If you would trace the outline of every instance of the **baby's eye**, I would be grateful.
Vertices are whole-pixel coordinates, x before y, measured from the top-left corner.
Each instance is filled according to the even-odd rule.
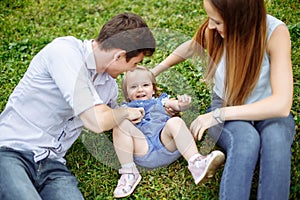
[[[133,89],[137,88],[137,86],[132,86],[129,88]]]
[[[147,83],[142,86],[147,87],[151,85],[150,83]]]

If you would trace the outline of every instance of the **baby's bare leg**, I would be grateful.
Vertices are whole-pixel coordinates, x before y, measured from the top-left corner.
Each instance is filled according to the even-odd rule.
[[[115,149],[117,155],[119,159],[121,165],[123,164],[132,163],[133,161],[133,154],[140,155],[145,155],[148,151],[148,145],[145,137],[144,134],[139,131],[130,121],[126,120],[125,119],[122,123],[113,129],[113,142]]]
[[[119,125],[113,129],[113,141],[116,153],[119,159],[121,166],[120,172],[121,176],[118,182],[117,186],[114,191],[114,197],[119,198],[125,197],[131,194],[140,181],[141,180],[141,176],[133,160],[133,154],[142,155],[148,152],[148,147],[146,139],[144,135],[136,128],[132,122],[125,120]]]
[[[182,155],[188,162],[188,168],[192,175],[196,184],[197,184],[205,180],[205,177],[212,177],[218,167],[224,162],[225,158],[224,154],[219,151],[214,151],[206,156],[202,156],[199,152],[197,148],[196,143],[191,133],[182,119],[178,117],[174,117],[169,119],[165,127],[162,132],[161,137],[162,142],[169,151],[176,151],[176,147]]]
[[[163,144],[168,150],[172,152],[174,152],[177,148],[184,158],[188,161],[191,157],[199,152],[196,145],[195,141],[191,133],[182,119],[178,117],[172,117],[174,118],[170,118],[167,122],[166,125],[162,131],[161,136],[161,140]]]

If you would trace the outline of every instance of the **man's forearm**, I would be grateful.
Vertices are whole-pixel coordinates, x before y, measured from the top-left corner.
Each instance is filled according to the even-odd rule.
[[[119,107],[121,108],[112,109],[107,106],[103,104],[104,105],[98,105],[91,108],[80,115],[80,117],[83,122],[85,127],[90,130],[96,133],[100,133],[111,129],[119,124],[129,116],[128,111],[127,113],[127,108]]]

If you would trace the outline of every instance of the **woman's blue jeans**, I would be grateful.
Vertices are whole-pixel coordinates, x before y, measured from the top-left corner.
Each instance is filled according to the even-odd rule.
[[[249,200],[253,175],[258,163],[259,166],[259,178],[257,199],[266,200],[286,200],[289,198],[290,184],[291,158],[291,147],[295,132],[295,126],[293,118],[290,114],[287,118],[278,118],[259,121],[226,121],[222,127],[218,126],[212,127],[209,131],[210,135],[216,139],[218,138],[217,143],[226,152],[226,161],[221,181],[219,195],[219,200]]]
[[[32,152],[23,152],[1,147],[0,150],[0,199],[3,200],[58,200],[82,200],[84,199],[80,191],[77,186],[77,180],[70,172],[65,165],[57,161],[48,158],[36,163],[34,161]]]

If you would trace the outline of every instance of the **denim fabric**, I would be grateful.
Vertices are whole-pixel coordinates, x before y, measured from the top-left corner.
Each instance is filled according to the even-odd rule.
[[[295,132],[295,126],[293,118],[290,114],[287,118],[279,118],[257,121],[226,121],[223,127],[211,127],[208,133],[218,140],[217,144],[225,150],[227,156],[220,186],[219,200],[248,200],[250,196],[251,186],[254,173],[257,164],[259,164],[259,178],[257,199],[266,200],[284,200],[289,198],[291,162],[291,146]],[[212,104],[213,107],[219,107],[221,100],[216,96],[214,96]]]
[[[60,162],[48,158],[35,163],[33,159],[33,153],[17,151],[7,148],[2,147],[0,150],[0,200],[77,200],[83,200],[83,197],[77,186],[77,180],[70,172],[65,165]]]
[[[170,117],[166,112],[163,103],[164,100],[168,98],[168,94],[164,93],[157,98],[155,98],[147,100],[137,100],[127,103],[127,106],[135,108],[142,107],[144,108],[145,114],[141,122],[136,125],[144,134],[149,135],[157,134],[157,132],[160,132],[165,125],[165,124]],[[147,131],[150,127],[151,131]],[[144,126],[148,126],[145,129]]]
[[[166,166],[172,163],[176,160],[181,156],[180,152],[177,150],[173,152],[168,151],[165,147],[161,142],[160,139],[160,135],[157,135],[157,137],[153,137],[150,141],[147,137],[147,141],[149,146],[149,150],[147,154],[143,156],[134,156],[134,162],[138,165],[147,168],[152,169]]]
[[[162,129],[164,128],[166,123],[171,117],[167,114],[163,105],[163,101],[168,97],[166,93],[164,93],[156,99],[144,100],[140,100],[132,101],[127,104],[130,107],[143,107],[145,111],[145,115],[141,122],[136,125],[136,126],[145,136],[147,140],[149,146],[149,150],[147,154],[141,157],[139,156],[134,156],[135,163],[141,166],[149,168],[155,168],[165,166],[173,162],[181,156],[181,155],[177,149],[175,152],[169,152],[164,146],[161,142],[160,137]]]

